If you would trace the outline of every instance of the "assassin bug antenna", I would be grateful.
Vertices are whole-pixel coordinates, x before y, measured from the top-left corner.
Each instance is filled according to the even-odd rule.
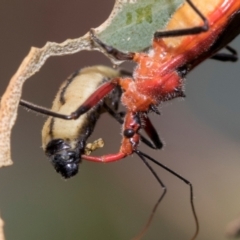
[[[194,199],[193,188],[192,183],[171,169],[154,159],[148,155],[138,150],[134,150],[134,151],[145,164],[147,167],[151,172],[158,182],[163,190],[163,192],[160,196],[154,207],[146,225],[140,233],[134,240],[141,239],[141,238],[147,230],[153,218],[158,206],[162,200],[165,195],[167,191],[166,187],[153,169],[149,164],[146,159],[150,160],[150,161],[159,166],[179,179],[189,186],[190,190],[190,199],[191,207],[196,227],[195,233],[191,239],[192,240],[193,240],[197,237],[199,230],[199,223],[194,204]]]

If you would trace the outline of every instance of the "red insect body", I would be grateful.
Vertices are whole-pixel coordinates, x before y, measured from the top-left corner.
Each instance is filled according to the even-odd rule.
[[[172,48],[171,43],[168,44],[169,41],[159,40],[154,39],[152,49],[147,53],[136,53],[134,59],[139,64],[134,73],[134,81],[122,96],[123,104],[131,111],[148,111],[150,104],[157,104],[164,100],[168,100],[174,97],[176,90],[182,89],[182,80],[177,71],[181,66],[187,66],[188,71],[207,58],[208,58],[220,49],[217,49],[213,52],[209,50],[226,27],[230,18],[236,11],[236,9],[240,9],[240,1],[232,0],[226,0],[218,6],[216,11],[213,12],[207,17],[209,22],[209,31],[200,34],[187,36],[183,37],[182,42],[176,47]],[[140,98],[143,99],[147,99],[145,103],[136,100]],[[144,95],[140,97],[139,95]]]
[[[131,155],[138,145],[139,141],[139,137],[138,130],[142,127],[140,122],[136,121],[135,114],[143,114],[148,112],[152,106],[159,105],[162,101],[166,101],[174,98],[183,96],[183,79],[179,71],[182,67],[188,72],[200,63],[214,54],[229,43],[233,38],[239,34],[240,30],[239,18],[240,18],[240,0],[226,0],[198,1],[192,1],[208,20],[209,30],[203,33],[178,37],[174,37],[161,39],[154,38],[152,48],[146,53],[134,53],[133,60],[138,63],[132,78],[114,79],[115,83],[121,86],[123,92],[121,101],[128,111],[126,115],[123,130],[132,129],[135,133],[131,138],[124,135],[119,153],[99,157],[89,156],[83,156],[84,159],[99,162],[110,162],[119,160],[127,155]],[[165,30],[172,30],[178,24],[186,28],[190,26],[201,26],[202,21],[190,7],[186,2],[174,15]]]

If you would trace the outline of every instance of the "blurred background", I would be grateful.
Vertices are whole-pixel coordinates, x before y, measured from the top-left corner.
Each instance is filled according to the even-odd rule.
[[[12,135],[12,158],[15,165],[0,170],[0,211],[5,223],[6,240],[46,240],[85,239],[95,240],[110,239],[119,240],[131,239],[144,225],[161,192],[159,185],[136,155],[112,164],[97,164],[84,161],[77,176],[67,181],[63,180],[53,169],[41,148],[41,129],[45,118],[21,109]],[[208,60],[187,76],[186,85],[186,99],[169,102],[160,108],[161,116],[151,116],[152,120],[165,144],[163,151],[150,150],[141,144],[141,149],[191,181],[194,187],[195,204],[200,224],[199,240],[214,239],[220,240],[227,239],[225,233],[226,225],[240,215],[240,127],[239,123],[240,115],[239,105],[240,101],[239,88],[240,63],[224,63]],[[113,0],[98,1],[94,0],[82,1],[45,0],[37,1],[23,0],[19,1],[1,1],[0,10],[0,62],[1,66],[0,77],[0,92],[4,92],[9,80],[29,51],[31,46],[41,47],[48,41],[62,42],[68,38],[76,38],[82,36],[92,27],[97,27],[108,17],[114,4]],[[153,166],[168,188],[167,195],[159,207],[153,222],[144,239],[152,240],[161,239],[189,240],[195,229],[189,201],[189,189],[187,185],[156,166]],[[82,67],[103,64],[111,66],[110,62],[102,53],[85,51],[71,56],[50,58],[41,70],[24,84],[23,98],[43,106],[50,107],[54,96],[61,82],[74,71]],[[106,144],[104,149],[100,150],[95,154],[112,153],[118,151],[121,138],[121,126],[105,114],[99,121],[92,139],[103,137]],[[231,45],[240,51],[240,39],[238,38]],[[133,64],[126,64],[121,66],[131,71]]]

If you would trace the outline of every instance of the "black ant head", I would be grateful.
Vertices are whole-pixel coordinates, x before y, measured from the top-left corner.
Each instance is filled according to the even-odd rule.
[[[46,149],[46,154],[50,159],[50,160],[56,171],[62,175],[65,179],[69,178],[77,174],[81,157],[78,150],[73,150],[68,143],[67,143],[62,139],[54,139],[47,144]]]

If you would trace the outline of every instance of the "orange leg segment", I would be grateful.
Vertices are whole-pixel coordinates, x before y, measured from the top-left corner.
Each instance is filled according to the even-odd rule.
[[[123,138],[119,153],[98,156],[82,155],[82,158],[89,161],[98,162],[102,162],[106,163],[113,162],[120,160],[126,157],[127,156],[132,154],[139,144],[140,136],[138,132],[141,127],[141,122],[140,118],[139,113],[128,112],[125,117],[125,119],[123,129]]]
[[[93,107],[109,93],[118,85],[119,80],[120,79],[116,78],[110,81],[105,83],[98,88],[80,107],[75,111],[72,113],[71,114],[71,119],[76,119],[81,115],[85,113]]]
[[[101,156],[97,156],[83,155],[82,156],[83,159],[88,161],[99,162],[105,163],[114,162],[122,159],[126,157],[127,155],[123,153],[120,152],[115,154],[110,154]]]

